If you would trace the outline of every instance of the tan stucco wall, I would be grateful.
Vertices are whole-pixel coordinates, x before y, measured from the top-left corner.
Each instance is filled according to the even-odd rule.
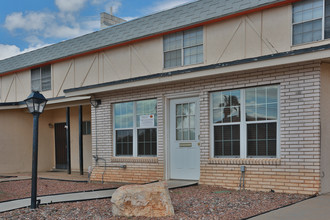
[[[330,192],[330,134],[330,96],[329,98],[330,92],[330,63],[323,63],[321,66],[321,193]]]
[[[32,141],[33,119],[32,115],[24,110],[8,110],[4,111],[0,111],[0,130],[1,138],[0,145],[0,173],[30,172],[32,167]],[[46,123],[51,117],[51,113],[45,112],[40,116],[39,125],[38,170],[42,171],[51,169],[53,162],[53,151],[49,150],[52,145],[52,134],[51,130]]]
[[[30,172],[32,167],[32,140],[33,118],[31,114],[26,111],[26,109],[22,109],[18,110],[4,110],[0,111],[0,173],[11,173]],[[60,109],[47,110],[42,114],[40,115],[39,124],[38,169],[40,171],[47,171],[55,168],[55,136],[54,127],[48,124],[54,125],[54,123],[65,122],[66,120],[66,111],[65,107]],[[71,107],[71,165],[73,171],[79,170],[79,154],[78,111],[78,107]],[[87,171],[88,167],[92,165],[92,158],[91,135],[83,135],[84,159],[84,170]],[[90,121],[90,106],[83,106],[83,121]]]

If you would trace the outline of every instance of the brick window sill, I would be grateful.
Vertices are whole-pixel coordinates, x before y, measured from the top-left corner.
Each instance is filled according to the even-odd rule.
[[[278,158],[243,158],[245,159],[239,158],[212,158],[208,160],[208,164],[226,164],[241,165],[279,165],[281,164],[281,160]]]
[[[156,157],[111,157],[111,162],[128,163],[158,163],[158,158]]]

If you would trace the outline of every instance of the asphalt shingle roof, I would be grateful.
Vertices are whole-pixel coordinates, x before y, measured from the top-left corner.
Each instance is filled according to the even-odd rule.
[[[278,2],[282,2],[285,0],[201,0],[187,4],[140,18],[114,26],[76,38],[55,44],[33,51],[3,60],[0,60],[0,76],[4,73],[38,65],[48,62],[102,48],[113,45],[148,36],[181,28],[206,21],[222,17],[239,12]]]

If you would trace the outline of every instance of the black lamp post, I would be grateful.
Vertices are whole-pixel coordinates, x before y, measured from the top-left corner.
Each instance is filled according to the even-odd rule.
[[[24,100],[30,113],[33,114],[33,146],[32,167],[32,177],[31,198],[31,209],[35,209],[36,208],[37,188],[37,173],[38,151],[38,126],[39,116],[43,111],[45,107],[48,100],[41,94],[37,91],[33,91],[27,98],[28,99]]]

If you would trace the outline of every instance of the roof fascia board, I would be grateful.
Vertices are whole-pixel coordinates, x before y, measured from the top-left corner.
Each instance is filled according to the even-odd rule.
[[[190,70],[184,70],[177,74],[157,74],[157,76],[145,80],[141,79],[132,80],[128,82],[124,82],[115,84],[87,86],[82,88],[70,89],[64,91],[66,96],[68,97],[107,92],[117,90],[129,88],[160,84],[167,83],[175,81],[186,80],[194,78],[198,78],[212,76],[229,73],[253,70],[285,65],[289,64],[305,62],[317,60],[321,60],[329,57],[329,50],[318,50],[320,51],[313,52],[313,56],[309,55],[312,53],[303,53],[295,55],[278,57],[278,58],[258,60],[254,62],[249,62],[233,65],[220,64],[213,68],[209,68],[204,70],[202,68],[194,68],[199,70],[194,71]]]
[[[0,76],[4,76],[12,74],[19,72],[26,71],[34,68],[38,68],[43,66],[57,63],[77,58],[100,52],[118,47],[124,46],[136,43],[165,35],[181,31],[187,30],[193,28],[210,24],[237,17],[240,16],[256,12],[268,9],[282,6],[294,3],[302,0],[283,0],[272,4],[262,5],[259,7],[254,8],[227,15],[223,16],[219,18],[212,19],[202,22],[197,23],[187,26],[159,33],[156,33],[152,35],[146,36],[140,38],[134,39],[128,41],[122,42],[104,47],[95,49],[77,54],[73,54],[73,55],[57,59],[31,66],[27,66],[27,67],[14,70],[4,73],[0,74]]]
[[[54,105],[57,105],[65,103],[75,102],[80,101],[86,101],[86,99],[89,103],[90,96],[81,96],[77,97],[64,97],[50,98],[47,103],[46,108],[46,110],[54,109],[54,108],[50,106]],[[23,109],[26,108],[26,105],[23,100],[19,102],[1,103],[0,104],[0,110]],[[66,104],[65,107],[67,107],[70,105]]]

